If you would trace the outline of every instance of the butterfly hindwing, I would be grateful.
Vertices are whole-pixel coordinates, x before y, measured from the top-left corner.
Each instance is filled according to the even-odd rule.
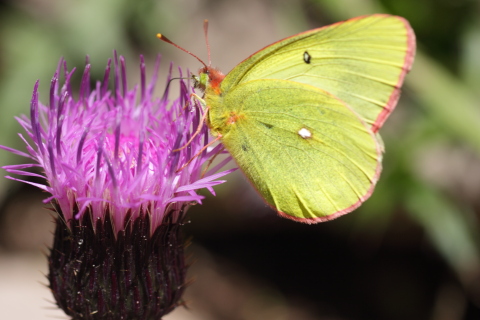
[[[227,93],[221,101],[222,108],[217,108],[214,100],[209,112],[211,130],[222,135],[222,142],[258,191],[271,206],[275,207],[280,214],[296,220],[311,223],[332,219],[356,208],[370,195],[380,172],[381,151],[374,135],[361,118],[344,103],[325,91],[297,82],[282,80],[255,80],[240,84]]]

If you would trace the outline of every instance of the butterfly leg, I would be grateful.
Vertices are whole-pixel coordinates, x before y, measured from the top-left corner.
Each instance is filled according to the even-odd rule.
[[[181,147],[177,149],[173,150],[173,152],[176,152],[182,150],[187,147],[200,132],[205,122],[206,118],[208,114],[209,107],[208,107],[203,99],[197,95],[193,93],[190,96],[197,100],[201,104],[203,108],[202,109],[204,112],[197,128],[197,129],[187,143]]]
[[[186,163],[180,168],[177,171],[176,169],[176,173],[180,172],[181,171],[187,166],[197,157],[205,150],[210,146],[221,139],[223,137],[220,135],[215,138],[215,139],[211,141],[206,145]]]
[[[203,111],[204,109],[204,112],[207,108],[208,109],[207,105],[205,100],[196,94],[195,93],[191,93],[190,96],[190,98],[194,98],[196,100],[201,104],[202,108]]]

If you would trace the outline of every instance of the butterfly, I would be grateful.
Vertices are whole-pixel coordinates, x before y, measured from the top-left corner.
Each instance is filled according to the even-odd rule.
[[[381,173],[381,164],[384,147],[378,131],[397,104],[404,78],[413,63],[416,45],[414,32],[407,21],[401,17],[383,14],[375,14],[355,18],[297,34],[274,43],[256,52],[239,64],[226,75],[211,66],[204,65],[196,79],[196,86],[204,90],[204,96],[200,100],[205,110],[206,122],[212,135],[220,140],[263,199],[283,217],[310,224],[334,219],[359,207],[372,193]]]

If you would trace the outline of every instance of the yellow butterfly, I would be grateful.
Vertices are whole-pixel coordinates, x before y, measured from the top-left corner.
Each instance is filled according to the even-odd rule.
[[[415,35],[409,24],[403,17],[381,14],[356,18],[297,34],[274,43],[248,57],[225,76],[220,71],[204,64],[197,79],[198,87],[206,89],[202,102],[206,111],[206,121],[211,133],[221,141],[258,192],[281,216],[307,223],[315,223],[333,219],[354,210],[369,198],[380,175],[383,146],[378,131],[394,108],[399,98],[401,85],[414,60],[415,50]],[[161,34],[157,36],[168,42]]]

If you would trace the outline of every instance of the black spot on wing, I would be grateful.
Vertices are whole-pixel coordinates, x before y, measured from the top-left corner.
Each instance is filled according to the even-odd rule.
[[[303,55],[303,59],[305,63],[310,64],[311,58],[310,54],[306,51],[305,51]]]
[[[261,124],[267,128],[270,129],[274,128],[273,127],[273,125],[267,123],[261,122],[259,123]]]
[[[241,146],[243,151],[246,151],[244,152],[248,151],[248,149],[247,145],[242,144],[242,146]]]

